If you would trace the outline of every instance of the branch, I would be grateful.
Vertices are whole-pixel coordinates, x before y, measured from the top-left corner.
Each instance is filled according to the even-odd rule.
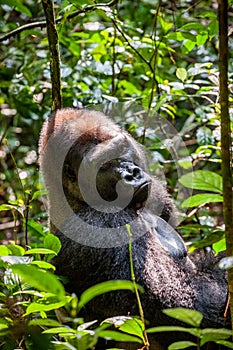
[[[46,21],[48,40],[50,55],[50,70],[52,86],[52,111],[59,109],[61,109],[62,105],[61,92],[61,83],[60,60],[58,36],[56,29],[56,26],[54,14],[54,9],[53,0],[42,0],[44,11],[46,17]]]
[[[98,9],[101,10],[106,11],[106,9],[113,6],[117,4],[119,0],[113,0],[108,3],[104,4],[99,4],[89,5],[80,10],[77,10],[67,15],[66,19],[68,20],[73,18],[81,14],[94,11]],[[36,21],[38,22],[34,22],[23,25],[0,37],[0,42],[2,42],[8,39],[13,36],[15,36],[20,33],[26,30],[34,29],[35,28],[40,27],[41,29],[46,27],[46,21]],[[56,19],[56,24],[61,22],[63,18],[63,16],[61,16]]]
[[[15,36],[20,33],[26,30],[35,29],[33,28],[40,27],[41,29],[45,27],[46,27],[46,21],[36,21],[38,22],[34,22],[23,25],[0,37],[0,42],[2,42],[9,39],[10,37]]]

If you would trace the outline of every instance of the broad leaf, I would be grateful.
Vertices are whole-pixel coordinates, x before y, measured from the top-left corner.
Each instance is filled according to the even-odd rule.
[[[188,198],[182,203],[182,207],[194,207],[202,205],[213,202],[223,202],[223,198],[221,195],[215,194],[198,194]]]
[[[194,343],[189,341],[179,341],[181,342],[176,342],[172,344],[168,347],[168,350],[175,350],[184,349],[195,346],[196,348],[197,346],[198,345]]]
[[[202,323],[203,316],[199,311],[182,308],[175,308],[173,309],[169,309],[163,310],[164,313],[169,316],[178,320],[186,323],[192,326],[196,327],[200,327],[201,321]]]
[[[200,338],[201,330],[196,328],[188,328],[177,326],[157,326],[159,327],[154,327],[147,329],[147,333],[153,333],[170,332],[181,332],[188,333],[197,337]]]
[[[187,76],[187,72],[185,68],[178,68],[176,71],[176,75],[178,79],[179,79],[183,82],[186,80]]]
[[[58,281],[57,277],[51,273],[47,271],[42,270],[34,266],[23,264],[16,264],[11,266],[12,271],[20,276],[24,281],[40,291],[44,291],[49,292],[54,294],[59,298],[64,298],[65,294],[64,288],[62,284]]]
[[[123,342],[133,342],[142,343],[142,340],[139,338],[134,336],[119,332],[115,331],[108,330],[104,330],[99,332],[98,331],[98,336],[105,339],[110,340],[118,341]]]
[[[215,341],[228,339],[231,335],[232,337],[232,331],[227,329],[223,329],[203,329],[202,334],[203,334],[200,344],[201,346],[210,341]]]
[[[191,172],[182,176],[179,180],[180,183],[186,187],[195,189],[200,190],[222,193],[222,177],[216,173],[210,171],[200,170],[196,170],[198,171]]]
[[[89,288],[83,292],[80,298],[80,300],[78,304],[78,310],[79,310],[86,304],[95,297],[105,293],[120,290],[129,290],[133,292],[135,291],[135,287],[133,282],[124,280],[115,280],[111,281],[108,281],[100,283]],[[143,289],[139,286],[137,284],[137,287],[142,293]]]

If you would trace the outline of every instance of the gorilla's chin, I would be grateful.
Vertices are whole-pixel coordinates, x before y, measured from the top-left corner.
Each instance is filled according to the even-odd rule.
[[[136,210],[139,210],[145,207],[150,191],[151,185],[151,181],[146,181],[135,190],[133,198],[129,205],[129,207],[130,207]]]

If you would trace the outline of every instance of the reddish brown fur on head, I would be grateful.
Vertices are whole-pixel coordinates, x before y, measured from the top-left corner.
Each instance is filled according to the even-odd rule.
[[[41,134],[39,146],[41,155],[50,137],[52,136],[60,135],[60,141],[69,142],[76,142],[79,138],[79,143],[83,144],[92,139],[95,144],[95,140],[101,141],[105,141],[112,138],[120,132],[120,128],[110,120],[102,113],[97,111],[90,110],[90,111],[85,110],[81,110],[70,108],[64,108],[66,109],[59,110],[54,113],[50,117],[45,123],[42,129]]]

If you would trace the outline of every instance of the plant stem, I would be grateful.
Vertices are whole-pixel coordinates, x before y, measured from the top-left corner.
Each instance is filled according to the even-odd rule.
[[[132,242],[132,235],[131,231],[130,226],[129,224],[126,224],[126,226],[129,236],[129,252],[130,264],[130,268],[131,278],[134,285],[135,291],[136,296],[139,309],[139,312],[141,320],[143,324],[143,329],[144,341],[145,349],[148,350],[150,346],[146,330],[145,324],[145,320],[144,313],[141,302],[139,293],[136,282],[134,270],[133,261]]]
[[[231,142],[230,117],[229,114],[229,100],[228,77],[228,0],[218,0],[218,9],[219,31],[219,75],[220,97],[221,123],[221,149],[222,167],[223,189],[223,209],[225,226],[226,238],[227,256],[233,256],[233,220],[232,197],[232,165]],[[233,269],[228,270],[228,282],[230,298],[230,304],[232,328],[233,328]]]

